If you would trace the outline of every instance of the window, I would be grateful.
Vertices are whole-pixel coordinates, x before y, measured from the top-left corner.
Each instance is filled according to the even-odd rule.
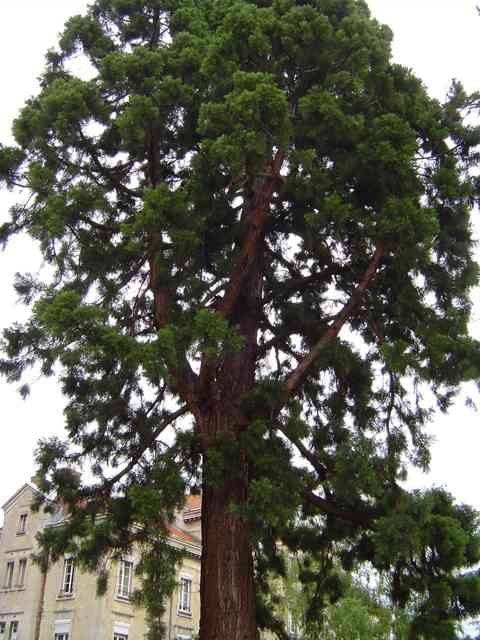
[[[54,640],[69,640],[70,637],[71,619],[56,619],[54,627]]]
[[[18,532],[16,533],[21,534],[25,534],[27,529],[27,516],[28,514],[24,513],[26,514],[21,514],[19,518]]]
[[[117,596],[124,598],[129,598],[132,591],[133,563],[133,562],[125,560],[120,561],[119,569],[117,589]],[[121,634],[117,634],[121,640]]]
[[[187,614],[191,614],[191,603],[192,581],[189,577],[180,577],[180,585],[179,604],[178,608],[179,612]]]
[[[12,588],[13,583],[13,579],[15,562],[13,561],[8,561],[7,564],[4,587],[9,589]]]
[[[74,589],[75,567],[73,558],[65,558],[64,562],[63,579],[62,577],[61,594],[64,595],[73,595]]]
[[[129,625],[122,623],[114,623],[113,628],[113,640],[128,640],[129,634]]]
[[[5,633],[6,623],[1,621],[0,622],[0,635],[4,635]]]
[[[24,558],[19,560],[19,565],[17,582],[17,586],[24,586],[25,582],[26,569],[27,565],[27,559]]]
[[[290,610],[288,612],[287,629],[288,633],[291,637],[295,637],[299,636],[300,632],[300,627],[298,622]]]
[[[11,624],[10,625],[9,640],[17,640],[18,628],[19,624],[18,621],[13,621],[9,623]]]

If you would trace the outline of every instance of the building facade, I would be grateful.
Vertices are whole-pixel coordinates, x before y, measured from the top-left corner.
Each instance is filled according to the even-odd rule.
[[[73,557],[66,556],[49,567],[45,574],[32,560],[32,555],[39,551],[35,535],[44,528],[59,523],[59,518],[41,511],[32,513],[30,506],[38,491],[33,484],[25,484],[3,505],[4,523],[0,535],[0,640],[143,640],[147,631],[144,611],[130,602],[130,595],[135,587],[135,555],[105,563],[109,574],[108,587],[105,595],[97,596],[96,576],[79,570]],[[177,586],[166,607],[165,620],[168,640],[191,640],[198,632],[200,612],[200,559],[201,551],[200,534],[201,502],[199,496],[188,496],[186,505],[171,524],[169,543],[184,552],[182,563],[178,570],[176,580]]]

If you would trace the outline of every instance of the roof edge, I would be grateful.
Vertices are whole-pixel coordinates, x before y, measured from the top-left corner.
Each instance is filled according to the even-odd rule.
[[[36,487],[31,484],[27,482],[22,485],[1,507],[5,512],[11,504],[23,491],[27,488],[39,495],[43,495]]]

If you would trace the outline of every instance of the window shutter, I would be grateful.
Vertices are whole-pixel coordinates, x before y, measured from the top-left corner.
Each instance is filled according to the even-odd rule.
[[[55,621],[55,634],[69,634],[71,629],[71,620],[68,620],[63,619]]]

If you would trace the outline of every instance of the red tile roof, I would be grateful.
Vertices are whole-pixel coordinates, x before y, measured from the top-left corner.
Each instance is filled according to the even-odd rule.
[[[167,525],[167,529],[171,536],[178,539],[194,543],[198,543],[198,541],[194,537],[187,533],[171,525]]]

